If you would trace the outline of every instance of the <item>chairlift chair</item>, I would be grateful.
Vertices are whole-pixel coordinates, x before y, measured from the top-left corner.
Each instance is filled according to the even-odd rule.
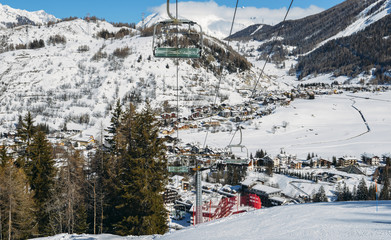
[[[175,18],[170,14],[169,9],[169,0],[167,2],[167,14],[169,15],[170,19],[159,22],[154,26],[153,39],[152,48],[154,57],[161,58],[200,58],[201,56],[203,45],[203,35],[202,28],[200,25],[193,21],[185,19],[179,19]]]
[[[171,19],[169,20],[161,21],[154,26],[153,44],[153,53],[155,57],[160,58],[200,58],[202,50],[203,44],[203,38],[202,29],[200,25],[195,22],[188,20],[183,20]]]

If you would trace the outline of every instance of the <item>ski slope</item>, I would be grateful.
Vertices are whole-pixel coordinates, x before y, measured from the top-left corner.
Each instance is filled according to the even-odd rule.
[[[385,240],[391,238],[391,201],[379,201],[378,210],[375,201],[365,201],[361,202],[343,202],[291,205],[264,209],[237,215],[169,233],[162,236],[122,237],[110,235],[69,235],[63,234],[46,238],[41,238],[40,240],[111,240],[134,239],[185,240],[199,240],[203,239],[224,240],[233,239],[260,240],[264,239],[271,240],[282,240],[286,239],[293,240],[314,239],[321,240],[325,239],[342,240],[369,240],[367,239]]]

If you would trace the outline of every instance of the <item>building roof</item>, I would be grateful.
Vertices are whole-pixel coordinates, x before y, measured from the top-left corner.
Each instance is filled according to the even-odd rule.
[[[256,185],[252,187],[252,189],[262,192],[266,194],[269,194],[278,193],[282,191],[281,189],[276,188],[264,185],[260,183],[256,184]]]

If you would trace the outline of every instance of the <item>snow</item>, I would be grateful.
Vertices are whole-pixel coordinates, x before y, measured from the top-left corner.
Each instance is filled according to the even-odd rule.
[[[377,11],[370,15],[366,14],[377,4],[381,1],[384,1],[382,0],[378,0],[369,6],[360,13],[355,21],[342,31],[318,44],[318,46],[307,53],[305,54],[308,54],[332,40],[344,37],[350,36],[362,30],[363,30],[370,25],[381,19],[387,15],[391,12],[391,0],[386,0],[382,6]]]
[[[275,188],[260,184],[256,184],[256,185],[252,187],[252,189],[262,192],[264,192],[266,194],[270,194],[277,193],[281,191],[280,189]]]
[[[17,18],[22,16],[27,18],[37,24],[42,24],[46,23],[50,21],[57,21],[58,19],[52,15],[48,14],[42,10],[33,12],[31,12],[24,10],[14,9],[10,7],[7,5],[2,5],[0,2],[0,29],[2,25],[2,24],[9,23],[16,23],[18,22]]]
[[[258,240],[260,239],[275,240],[290,239],[288,240],[317,239],[350,240],[363,240],[372,239],[385,240],[391,238],[390,220],[391,212],[391,201],[379,201],[377,206],[375,201],[365,201],[361,202],[346,202],[324,203],[292,205],[262,209],[251,212],[240,214],[206,223],[186,228],[182,230],[171,232],[161,236],[121,237],[110,235],[72,235],[62,234],[51,237],[38,239],[41,240],[70,240],[87,239],[91,240],[132,239],[190,240],[209,239],[218,240],[235,239]]]
[[[282,148],[288,153],[295,154],[300,158],[305,158],[308,153],[314,152],[323,158],[330,159],[334,156],[340,156],[349,155],[358,157],[365,152],[380,156],[388,152],[391,141],[388,133],[391,132],[391,97],[391,91],[381,93],[349,93],[337,95],[325,95],[317,96],[315,100],[308,100],[298,99],[294,101],[287,107],[278,107],[273,114],[253,120],[250,124],[242,124],[243,140],[242,145],[246,146],[250,152],[254,153],[259,149],[265,150],[273,156],[279,153]],[[222,148],[227,146],[234,132],[219,132],[208,134],[207,146]],[[203,142],[206,133],[189,130],[180,132],[180,137],[186,142]],[[357,110],[352,107],[353,103],[363,113],[370,128],[370,132],[367,132],[367,128]],[[239,142],[238,134],[232,142]],[[287,128],[283,127],[283,121],[288,123]],[[244,155],[244,152],[239,154]]]

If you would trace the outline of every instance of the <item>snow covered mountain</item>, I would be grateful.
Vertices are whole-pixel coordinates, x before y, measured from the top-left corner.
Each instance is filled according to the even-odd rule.
[[[268,25],[253,25],[231,36],[234,40],[247,41],[254,40],[260,43],[258,52],[268,52],[276,34],[280,31],[279,42],[285,47],[274,49],[279,52],[277,61],[281,61],[290,56],[298,58],[298,65],[293,69],[301,79],[309,75],[315,75],[321,73],[333,73],[337,76],[341,75],[356,76],[364,72],[370,73],[375,63],[381,69],[377,77],[381,75],[381,79],[388,74],[391,66],[387,60],[391,56],[387,50],[391,43],[389,37],[391,30],[387,27],[391,22],[391,0],[348,0],[323,12],[297,20],[289,21],[272,26]]]
[[[379,201],[378,208],[375,201],[363,201],[361,202],[344,202],[313,204],[304,204],[262,209],[252,212],[237,215],[188,228],[170,233],[160,236],[145,236],[135,237],[131,236],[123,237],[105,234],[101,235],[73,235],[61,234],[53,237],[41,238],[38,240],[57,240],[62,239],[66,240],[87,239],[95,240],[156,239],[185,240],[211,239],[215,240],[240,239],[256,240],[257,239],[277,240],[288,239],[292,240],[313,239],[356,240],[361,240],[374,239],[385,240],[391,238],[391,232],[389,228],[391,209],[391,201]]]
[[[23,25],[27,24],[32,25],[38,25],[38,24],[42,25],[50,21],[57,21],[58,19],[54,16],[49,14],[42,10],[33,12],[31,12],[24,10],[14,9],[10,7],[7,5],[2,5],[0,2],[0,28],[4,28],[13,26],[18,25]]]
[[[76,123],[79,129],[98,129],[102,121],[106,127],[111,109],[118,98],[125,102],[130,100],[142,102],[149,98],[153,107],[159,106],[166,100],[172,107],[176,101],[176,63],[170,59],[160,59],[152,57],[152,37],[141,37],[139,32],[133,29],[116,27],[104,21],[87,21],[78,19],[44,26],[29,26],[27,32],[24,26],[1,30],[0,49],[0,84],[0,115],[1,131],[12,129],[14,120],[21,114],[31,111],[38,122],[45,122],[55,129]],[[187,60],[179,61],[179,80],[181,111],[181,117],[189,114],[188,106],[198,106],[207,105],[214,100],[215,89],[219,79],[215,71],[220,65],[217,53],[212,53],[210,47],[225,49],[225,45],[216,39],[207,38],[209,46],[205,46],[205,56],[200,60]],[[251,67],[247,71],[236,70],[228,74],[221,81],[219,102],[230,100],[233,104],[244,100],[235,89],[248,88],[260,71]],[[279,86],[274,81],[261,83],[260,87],[273,89]],[[228,62],[229,66],[236,66]]]
[[[192,20],[201,25],[205,33],[221,39],[228,37],[231,27],[234,8],[230,8],[224,5],[219,5],[213,1],[187,1],[183,2],[180,2],[178,7],[179,11],[179,18],[183,19],[183,18]],[[285,8],[277,9],[273,9],[249,7],[238,7],[233,32],[239,31],[251,25],[264,23],[274,25],[283,19],[286,10]],[[155,13],[147,17],[144,21],[144,26],[147,27],[153,26],[157,22],[164,20],[168,18],[166,11],[166,4],[156,7],[153,10]],[[311,6],[305,9],[297,7],[293,8],[289,17],[289,19],[297,19],[323,11],[324,9],[315,6]],[[175,4],[172,4],[170,8],[171,13],[175,14]],[[138,27],[142,26],[143,22],[139,22]]]

